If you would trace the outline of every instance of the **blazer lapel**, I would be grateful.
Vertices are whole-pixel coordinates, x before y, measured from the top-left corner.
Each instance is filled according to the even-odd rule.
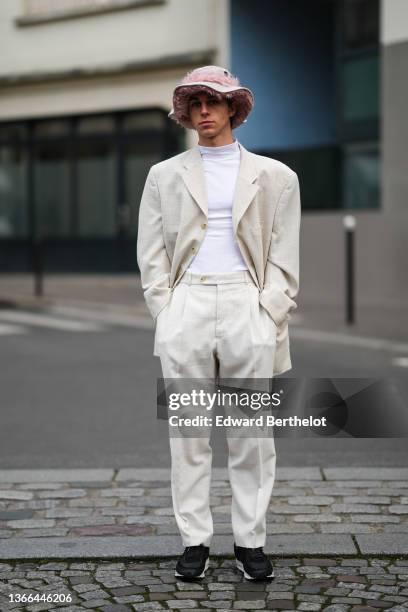
[[[233,198],[233,207],[232,214],[234,233],[237,234],[237,228],[246,210],[258,191],[259,187],[255,182],[258,176],[257,169],[250,152],[245,149],[242,144],[239,144],[241,151],[241,158],[239,172],[237,178],[235,190]]]
[[[197,145],[188,151],[184,159],[183,164],[186,169],[183,175],[183,179],[189,192],[208,219],[208,203],[203,166],[200,152]]]
[[[240,142],[241,156],[240,165],[233,198],[233,205],[232,216],[234,232],[236,234],[239,223],[246,210],[258,191],[259,186],[254,184],[258,174],[257,169],[250,152],[246,150]],[[183,175],[183,179],[191,195],[208,219],[208,203],[203,165],[201,155],[197,145],[188,151],[184,159],[183,164],[186,169]]]

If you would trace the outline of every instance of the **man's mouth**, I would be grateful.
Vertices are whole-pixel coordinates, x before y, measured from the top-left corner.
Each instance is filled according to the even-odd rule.
[[[213,121],[203,121],[202,123],[201,121],[199,125],[203,126],[208,125],[210,125],[214,123]]]

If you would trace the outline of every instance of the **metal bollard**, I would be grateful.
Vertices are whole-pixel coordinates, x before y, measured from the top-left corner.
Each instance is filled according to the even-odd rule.
[[[43,296],[43,286],[44,254],[44,250],[43,239],[39,237],[34,239],[33,248],[33,260],[34,282],[34,290],[35,296]]]
[[[343,220],[343,225],[345,229],[345,292],[346,324],[353,324],[355,321],[355,274],[354,251],[354,242],[356,222],[356,218],[352,215],[346,215]]]

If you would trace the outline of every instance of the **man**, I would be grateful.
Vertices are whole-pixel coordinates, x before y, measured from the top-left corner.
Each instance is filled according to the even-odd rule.
[[[204,66],[188,73],[174,90],[173,108],[168,115],[185,128],[197,130],[198,146],[152,166],[147,178],[140,206],[137,254],[145,300],[156,323],[154,354],[160,357],[164,378],[268,378],[291,369],[288,329],[290,311],[295,309],[299,283],[299,251],[300,205],[299,185],[296,173],[281,162],[248,152],[232,135],[232,130],[245,122],[254,104],[254,94],[226,69],[216,66]],[[274,483],[276,455],[273,436],[252,438],[228,437],[228,470],[232,493],[231,513],[236,563],[247,579],[262,580],[273,577],[273,566],[263,551],[266,538],[266,514]],[[214,531],[209,503],[211,470],[211,448],[208,436],[197,437],[170,437],[172,494],[174,511],[185,549],[177,564],[175,575],[185,580],[202,578],[209,564],[209,547]]]

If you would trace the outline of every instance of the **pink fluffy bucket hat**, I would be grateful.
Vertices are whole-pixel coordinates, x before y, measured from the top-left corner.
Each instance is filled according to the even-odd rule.
[[[238,78],[232,75],[227,69],[217,66],[210,65],[195,69],[187,73],[176,87],[173,93],[173,107],[168,116],[182,126],[189,129],[194,129],[190,120],[188,104],[189,98],[192,94],[201,91],[205,91],[215,96],[219,99],[223,97],[234,100],[236,111],[235,115],[231,119],[231,126],[233,130],[245,122],[254,105],[254,96],[251,90],[240,85]]]

